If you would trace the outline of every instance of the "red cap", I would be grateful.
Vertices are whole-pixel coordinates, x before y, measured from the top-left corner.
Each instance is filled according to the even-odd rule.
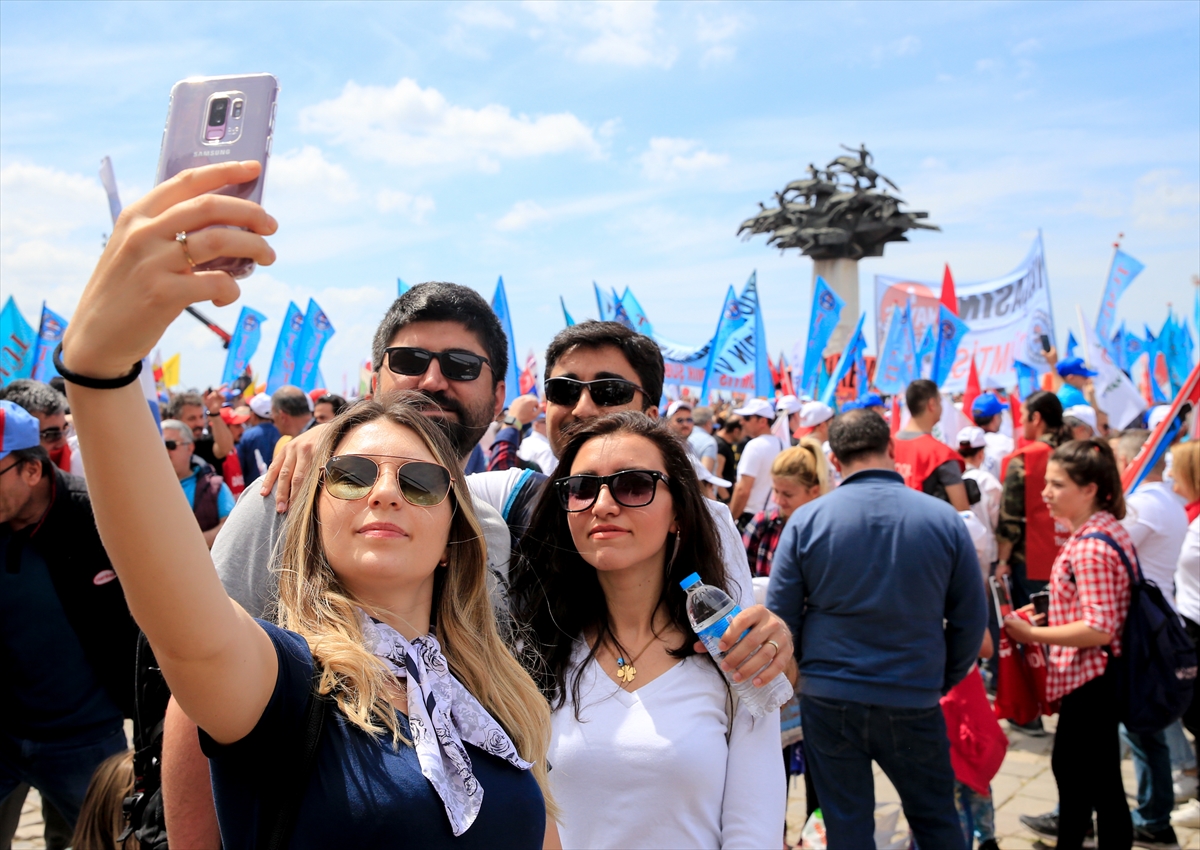
[[[249,414],[237,414],[233,408],[229,407],[222,407],[220,410],[221,417],[227,425],[244,424],[249,418]]]

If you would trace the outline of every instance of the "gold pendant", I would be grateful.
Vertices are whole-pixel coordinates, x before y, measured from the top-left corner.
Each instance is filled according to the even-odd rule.
[[[618,667],[616,672],[617,678],[627,685],[634,680],[637,671],[632,664],[626,664],[623,659],[618,659]]]

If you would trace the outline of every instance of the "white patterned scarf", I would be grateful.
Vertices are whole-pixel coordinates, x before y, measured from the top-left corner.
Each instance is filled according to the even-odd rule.
[[[509,736],[476,699],[451,673],[434,635],[420,636],[410,642],[389,625],[373,619],[359,608],[366,648],[380,658],[397,677],[407,679],[407,711],[412,740],[422,772],[442,800],[455,836],[463,834],[472,824],[480,811],[484,792],[474,775],[464,741],[505,760],[520,769],[527,770],[533,765],[521,759]]]

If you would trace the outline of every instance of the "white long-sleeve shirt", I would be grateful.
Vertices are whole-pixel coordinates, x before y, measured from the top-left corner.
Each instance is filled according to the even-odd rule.
[[[739,704],[728,742],[725,737],[728,726],[726,693],[719,670],[704,656],[691,656],[633,693],[619,688],[593,660],[584,668],[580,686],[580,717],[577,721],[570,688],[576,667],[567,675],[567,703],[552,716],[553,735],[548,757],[551,787],[561,810],[559,830],[564,848],[709,848],[713,850],[778,847],[782,841],[787,790],[781,752],[778,710],[756,720]],[[576,665],[587,656],[587,648],[581,643],[575,654]]]

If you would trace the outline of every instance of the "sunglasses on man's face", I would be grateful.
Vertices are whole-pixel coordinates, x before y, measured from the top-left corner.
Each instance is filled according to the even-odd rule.
[[[561,506],[568,512],[580,512],[592,507],[598,498],[602,487],[607,486],[613,499],[620,505],[631,508],[645,507],[654,500],[658,482],[668,480],[663,473],[652,470],[627,470],[606,476],[583,474],[575,475],[559,480],[555,484]]]
[[[478,378],[484,365],[491,366],[490,361],[486,358],[468,351],[460,350],[451,350],[436,352],[414,347],[393,347],[385,349],[385,360],[390,370],[395,374],[407,376],[419,376],[424,374],[433,360],[437,359],[443,376],[449,380],[464,382],[474,381]]]
[[[190,444],[168,439],[169,440],[164,440],[164,444],[168,451],[173,451],[179,447],[183,445],[190,445]]]
[[[379,477],[381,466],[372,457],[395,461],[398,484],[402,495],[407,502],[417,507],[435,507],[446,499],[453,479],[448,469],[436,463],[408,458],[379,455],[370,457],[361,455],[333,456],[324,466],[325,489],[336,499],[351,501],[365,498],[373,489]]]
[[[548,402],[557,405],[573,407],[579,402],[583,391],[586,388],[593,403],[599,407],[611,407],[629,405],[637,392],[646,393],[641,387],[633,383],[622,379],[606,378],[589,381],[581,381],[567,377],[555,377],[545,380],[545,394]]]
[[[39,434],[41,442],[46,443],[51,443],[56,442],[63,438],[64,434],[64,429],[57,427],[51,427],[40,431]]]

